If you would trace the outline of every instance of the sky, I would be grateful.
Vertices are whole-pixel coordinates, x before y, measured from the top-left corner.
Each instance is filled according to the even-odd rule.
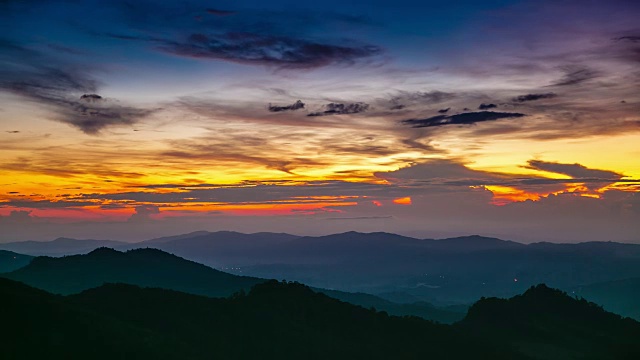
[[[526,242],[622,241],[640,243],[640,4],[636,0],[475,1],[207,1],[7,1],[0,1],[0,242],[53,239],[60,236],[132,241],[199,230],[271,231],[314,235],[351,231],[384,231],[433,238],[478,234]]]

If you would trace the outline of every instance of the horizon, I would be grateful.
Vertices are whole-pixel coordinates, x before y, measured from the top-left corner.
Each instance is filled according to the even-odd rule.
[[[159,239],[176,237],[197,234],[203,234],[198,236],[205,236],[209,234],[214,234],[227,233],[256,236],[266,234],[290,235],[299,238],[303,238],[307,237],[311,238],[326,237],[350,234],[365,235],[380,234],[395,235],[416,240],[431,240],[436,241],[451,240],[463,238],[478,238],[498,240],[504,242],[511,242],[526,245],[547,243],[552,244],[571,245],[591,243],[611,243],[633,245],[640,245],[640,243],[604,240],[596,241],[564,242],[557,242],[541,240],[529,242],[525,242],[512,239],[489,236],[478,234],[468,234],[444,237],[422,237],[382,231],[376,231],[366,232],[350,230],[342,232],[319,234],[300,234],[285,232],[272,232],[268,231],[248,232],[229,230],[216,230],[212,231],[202,230],[196,230],[185,233],[166,234],[159,237],[146,238],[135,240],[130,240],[114,238],[78,238],[62,236],[40,240],[24,240],[5,242],[0,242],[0,245],[26,242],[49,243],[59,240],[90,241],[110,241],[119,242],[125,244],[137,244]],[[110,248],[105,245],[100,248]]]

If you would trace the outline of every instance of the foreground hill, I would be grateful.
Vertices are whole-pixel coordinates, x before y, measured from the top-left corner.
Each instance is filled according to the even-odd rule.
[[[247,290],[252,286],[265,280],[261,279],[228,274],[156,249],[140,249],[121,252],[106,248],[101,248],[84,255],[75,255],[58,258],[46,257],[37,257],[27,266],[2,276],[10,279],[23,282],[34,287],[58,294],[72,294],[107,283],[119,282],[148,287],[158,287],[207,296],[221,297],[228,296],[240,290]]]
[[[486,298],[479,301],[470,308],[466,317],[458,326],[475,333],[489,341],[497,339],[510,343],[517,349],[532,358],[549,360],[558,359],[640,359],[640,323],[605,311],[600,307],[583,299],[575,299],[558,290],[542,285],[529,288],[524,294],[508,299]]]
[[[611,314],[588,302],[574,299],[561,292],[541,285],[511,299],[484,299],[473,305],[466,318],[456,325],[441,325],[413,317],[396,317],[351,305],[315,292],[301,284],[270,281],[255,285],[248,294],[239,293],[229,298],[210,298],[167,290],[120,284],[110,284],[65,297],[50,294],[7,279],[0,279],[0,298],[4,304],[3,326],[10,330],[0,341],[4,359],[20,359],[41,356],[52,359],[66,358],[207,359],[211,358],[230,359],[479,359],[637,359],[640,354],[640,323]]]
[[[128,322],[120,321],[112,317],[103,315],[72,303],[66,298],[48,293],[11,280],[0,278],[0,312],[2,319],[3,334],[0,338],[1,357],[6,360],[31,359],[121,359],[131,358],[142,359],[178,359],[186,346],[176,342],[161,334],[153,332]]]
[[[4,250],[0,250],[0,273],[10,272],[25,266],[30,263],[33,258],[32,256],[24,255],[9,251]]]
[[[120,283],[160,288],[213,297],[225,297],[241,290],[247,290],[252,286],[266,280],[228,274],[156,249],[139,249],[122,252],[106,248],[101,248],[84,255],[75,255],[58,258],[44,257],[35,258],[30,265],[1,276],[26,283],[31,286],[54,293],[67,295],[76,293],[108,283]],[[424,302],[409,304],[397,304],[372,295],[351,293],[320,289],[314,289],[337,299],[367,308],[374,307],[394,315],[412,315],[444,323],[452,323],[464,317],[464,312],[447,311]]]
[[[3,326],[20,330],[0,340],[6,358],[29,358],[46,352],[49,358],[78,358],[82,355],[91,358],[107,358],[108,354],[117,358],[156,358],[162,350],[171,349],[169,353],[180,359],[301,359],[469,359],[513,359],[516,354],[483,343],[450,326],[435,324],[421,319],[392,317],[348,304],[314,292],[303,285],[273,281],[257,285],[246,295],[241,294],[225,299],[210,298],[159,289],[141,288],[129,285],[109,284],[68,297],[55,296],[0,278],[0,292],[4,301],[9,301],[16,313],[3,320]],[[138,343],[139,347],[130,348],[131,342]],[[37,329],[32,337],[28,329]]]

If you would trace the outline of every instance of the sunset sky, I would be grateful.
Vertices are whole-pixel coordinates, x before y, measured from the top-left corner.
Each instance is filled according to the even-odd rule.
[[[135,240],[199,230],[278,231],[300,234],[322,234],[346,231],[385,231],[423,237],[442,237],[477,234],[523,241],[640,241],[640,0],[479,1],[180,1],[6,1],[0,4],[0,241],[50,240],[60,236]]]

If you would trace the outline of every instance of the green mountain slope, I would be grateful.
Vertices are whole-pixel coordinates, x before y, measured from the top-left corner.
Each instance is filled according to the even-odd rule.
[[[35,258],[29,265],[15,271],[1,275],[7,278],[23,282],[34,287],[58,294],[69,294],[76,293],[108,283],[124,283],[148,287],[166,288],[201,295],[219,297],[228,296],[240,290],[247,290],[252,286],[263,281],[262,279],[232,275],[208,267],[155,249],[140,249],[121,252],[106,248],[101,248],[84,255],[75,255],[58,258],[44,257]]]
[[[0,250],[0,273],[10,272],[16,270],[25,266],[30,263],[33,258],[32,256],[20,254],[13,252],[4,250]]]

